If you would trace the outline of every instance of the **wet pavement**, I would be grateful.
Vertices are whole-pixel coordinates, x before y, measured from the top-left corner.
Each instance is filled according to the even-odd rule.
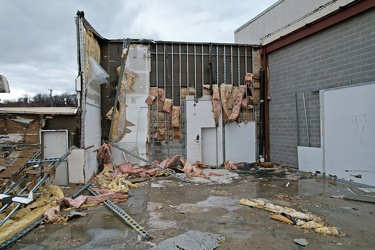
[[[229,171],[221,169],[206,169],[205,172],[221,172],[223,176],[207,179],[194,177],[190,183],[185,183],[171,177],[159,177],[142,183],[140,187],[132,190],[134,196],[129,198],[127,202],[117,204],[122,208],[146,230],[154,239],[150,241],[144,240],[117,215],[105,206],[92,207],[86,210],[87,216],[68,221],[66,225],[56,224],[47,224],[34,229],[8,248],[10,249],[40,250],[49,249],[152,249],[162,241],[185,233],[190,230],[219,234],[226,238],[217,249],[375,249],[375,204],[371,203],[332,198],[332,195],[349,195],[353,192],[364,195],[356,186],[316,177],[283,169],[259,169],[255,171],[240,170],[236,171]],[[241,198],[262,198],[273,204],[293,208],[299,211],[310,212],[323,217],[327,224],[341,229],[345,236],[328,236],[273,220],[270,212],[237,204]],[[305,247],[295,244],[294,239],[305,238],[309,244]]]

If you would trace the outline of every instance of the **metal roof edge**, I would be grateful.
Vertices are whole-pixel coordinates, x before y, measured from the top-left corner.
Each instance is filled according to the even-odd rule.
[[[258,19],[262,16],[264,15],[271,10],[284,1],[285,0],[280,0],[275,3],[259,14],[244,24],[242,25],[234,31],[234,35],[235,34],[253,22]]]
[[[275,41],[281,37],[283,37],[311,24],[327,17],[331,15],[345,7],[361,0],[333,0],[321,6],[292,22],[288,24],[261,38],[260,37],[260,41],[262,45],[266,45]]]
[[[76,115],[78,111],[79,110],[75,107],[0,107],[0,114],[41,114],[60,115]]]

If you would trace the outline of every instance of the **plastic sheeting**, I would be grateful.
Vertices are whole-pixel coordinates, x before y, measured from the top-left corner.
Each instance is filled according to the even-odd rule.
[[[205,232],[201,232],[196,230],[190,230],[190,231],[175,237],[160,242],[158,246],[154,247],[153,250],[163,250],[176,249],[193,250],[200,249],[209,250],[214,249],[220,246],[220,243],[226,239],[224,237],[218,234],[214,234]]]
[[[109,76],[107,72],[102,68],[94,58],[90,56],[89,59],[89,63],[88,80],[87,84],[89,85],[94,83],[99,84],[103,84],[107,82],[109,78]]]
[[[10,91],[8,82],[5,76],[1,75],[0,76],[0,93],[9,93]]]

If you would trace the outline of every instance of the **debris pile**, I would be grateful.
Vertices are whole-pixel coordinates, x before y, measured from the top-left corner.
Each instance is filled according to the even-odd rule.
[[[42,193],[39,195],[37,194],[35,195],[36,201],[25,207],[19,210],[10,218],[9,218],[1,228],[0,235],[1,242],[12,237],[17,234],[25,228],[41,217],[51,208],[56,208],[57,204],[55,202],[56,200],[64,197],[62,189],[58,186],[47,184],[38,189]],[[4,219],[7,213],[0,213],[0,219]],[[14,206],[15,204],[10,205]],[[11,209],[7,210],[10,211]]]
[[[136,164],[131,164],[127,162],[113,166],[106,151],[112,152],[111,145],[107,144],[103,144],[101,148],[98,151],[98,157],[101,162],[103,162],[102,167],[103,170],[100,173],[93,177],[92,182],[103,188],[108,187],[113,191],[118,191],[122,188],[124,188],[120,183],[121,181],[126,182],[125,178],[154,177],[163,176],[168,174],[151,165],[140,166]],[[162,161],[160,162],[156,160],[153,163],[164,169],[178,173],[184,174],[188,177],[200,177],[207,178],[202,169],[206,167],[203,162],[198,161],[193,164],[191,163],[181,155],[176,155],[172,157],[167,157]],[[228,169],[233,170],[237,169],[235,164],[231,161],[227,161]]]
[[[259,199],[240,199],[239,204],[268,211],[275,213],[270,218],[284,222],[288,224],[295,225],[303,229],[314,229],[318,233],[329,235],[338,236],[343,236],[341,230],[335,227],[331,227],[326,224],[321,217],[310,213],[305,213],[299,212],[292,208],[284,207],[272,204]]]

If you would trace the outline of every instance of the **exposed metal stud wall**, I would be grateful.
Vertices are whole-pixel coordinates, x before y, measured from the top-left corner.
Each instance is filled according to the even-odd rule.
[[[202,43],[173,42],[141,40],[132,40],[132,43],[139,44],[148,45],[150,49],[151,62],[150,83],[151,87],[163,88],[165,92],[165,98],[172,99],[173,106],[181,106],[181,124],[180,129],[181,135],[178,140],[173,129],[170,135],[168,127],[171,125],[171,115],[166,113],[163,120],[151,119],[149,124],[152,128],[158,123],[164,124],[165,140],[157,142],[151,134],[149,138],[149,155],[150,159],[162,159],[166,156],[174,156],[176,153],[185,155],[185,148],[183,143],[186,124],[184,120],[184,101],[181,97],[181,89],[186,87],[189,94],[189,87],[193,87],[195,97],[198,101],[204,92],[203,84],[212,84],[231,83],[237,86],[244,83],[244,77],[247,72],[253,72],[253,54],[248,52],[258,46],[234,44]],[[103,118],[113,104],[115,96],[117,79],[116,68],[120,66],[121,52],[121,40],[100,41],[102,52],[102,59],[101,63],[103,68],[107,69],[110,76],[110,85],[101,87],[107,98],[102,98]],[[160,103],[156,102],[150,108],[151,112],[162,109]],[[103,134],[107,134],[108,126],[109,121],[103,119]],[[152,114],[151,118],[159,118]],[[210,61],[212,71],[210,71]],[[167,141],[174,141],[173,143]]]

